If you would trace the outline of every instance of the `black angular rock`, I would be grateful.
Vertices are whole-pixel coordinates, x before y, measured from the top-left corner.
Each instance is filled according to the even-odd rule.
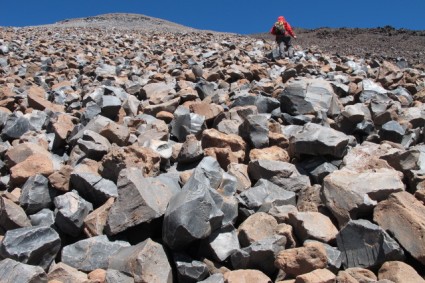
[[[103,95],[101,98],[100,106],[101,110],[100,114],[110,119],[115,120],[118,114],[121,107],[121,100],[118,98],[114,96],[110,95]]]
[[[249,115],[245,120],[239,127],[239,133],[242,137],[248,141],[253,148],[263,148],[269,146],[269,137],[268,118],[264,115]]]
[[[198,93],[198,94],[201,99],[202,100],[206,98],[215,94],[215,89],[216,85],[214,83],[203,80],[201,80],[196,84],[195,89]]]
[[[183,254],[174,254],[174,263],[177,270],[177,274],[178,282],[182,282],[193,283],[198,282],[206,278],[209,274],[209,272],[206,264],[198,260],[194,260],[188,256]]]
[[[389,121],[383,125],[379,132],[379,137],[380,135],[381,140],[386,140],[394,142],[399,143],[401,142],[405,133],[405,130],[398,122],[394,121]]]
[[[179,142],[184,142],[187,136],[191,134],[196,135],[200,134],[206,127],[205,122],[205,117],[194,113],[181,113],[177,110],[174,114],[175,116],[171,123],[171,134],[177,138]]]
[[[18,228],[26,227],[31,225],[31,224],[24,210],[18,205],[6,198],[0,196],[0,230],[6,231]]]
[[[231,225],[215,230],[208,238],[202,241],[201,246],[201,254],[205,256],[213,257],[213,259],[219,262],[223,262],[231,255],[235,252],[240,249],[240,247],[237,230]]]
[[[233,102],[231,107],[253,105],[257,106],[258,112],[259,113],[270,113],[274,110],[279,108],[280,107],[280,103],[277,99],[260,95],[255,96],[251,95],[247,95],[243,96],[240,96],[236,98]]]
[[[231,261],[233,268],[238,269],[257,269],[263,272],[269,276],[273,276],[277,273],[277,269],[274,265],[274,263],[276,256],[280,251],[285,249],[286,241],[286,237],[277,235],[253,243],[249,246],[237,251],[231,255]]]
[[[55,213],[55,223],[59,229],[70,236],[77,237],[80,233],[83,227],[85,217],[93,210],[93,205],[85,200],[79,196],[77,192],[73,191],[57,197],[53,200],[56,208]]]
[[[239,196],[243,205],[250,209],[257,211],[257,210],[268,211],[272,206],[291,205],[296,205],[296,194],[293,192],[285,190],[271,182],[264,179],[260,179],[254,186],[243,192]]]
[[[172,249],[182,249],[194,241],[208,237],[213,231],[221,227],[224,215],[215,202],[211,191],[219,186],[222,178],[219,174],[221,169],[217,161],[210,157],[205,157],[197,167],[188,181],[179,193],[171,199],[165,212],[163,224],[163,232],[162,237],[165,243]]]
[[[29,120],[23,116],[18,116],[15,114],[11,114],[8,118],[5,124],[1,133],[1,135],[2,139],[7,140],[13,140],[19,138],[24,134],[29,131],[31,126]]]
[[[99,175],[92,173],[81,173],[77,172],[70,175],[70,181],[71,189],[75,189],[82,197],[90,202],[97,207],[101,205],[107,201],[111,197],[118,197],[118,191],[117,187],[113,181],[103,178]]]
[[[370,268],[378,266],[386,261],[404,260],[404,252],[397,242],[393,239],[380,227],[366,220],[361,219],[359,220],[352,220],[348,222],[346,226],[341,229],[337,236],[337,241],[338,249],[343,253],[343,266],[346,268],[357,267]]]
[[[110,142],[106,138],[95,132],[88,130],[84,130],[82,138],[77,141],[77,144],[81,150],[85,153],[86,157],[98,161],[100,161],[103,156],[108,152],[111,146]]]
[[[22,263],[9,258],[7,258],[0,261],[0,277],[2,283],[14,283],[18,282],[33,283],[47,283],[48,281],[47,275],[41,267],[25,264]]]
[[[33,214],[45,208],[51,208],[53,205],[53,200],[57,193],[49,187],[49,182],[47,178],[42,175],[36,175],[30,177],[25,183],[22,189],[21,195],[19,199],[20,204],[25,210],[27,214]]]
[[[180,192],[179,185],[174,181],[165,177],[149,178],[145,178],[140,170],[136,168],[125,169],[120,172],[117,184],[118,186],[118,197],[111,209],[108,216],[106,231],[110,235],[114,235],[127,229],[127,228],[135,226],[141,223],[147,223],[164,215],[167,206],[171,198]]]
[[[47,270],[59,251],[61,246],[61,241],[57,232],[53,228],[42,226],[36,227],[26,227],[7,231],[4,238],[0,244],[0,255],[4,258],[10,258],[26,264],[41,266],[44,270]]]
[[[155,242],[148,238],[148,239],[134,246],[126,247],[122,248],[111,256],[109,260],[109,269],[114,269],[123,272],[132,276],[135,282],[172,282],[172,270],[163,246],[160,244]]]
[[[30,219],[32,227],[33,226],[44,226],[53,227],[55,222],[55,218],[54,213],[52,210],[45,208],[34,214],[30,215]]]
[[[73,244],[63,247],[61,257],[63,263],[83,271],[89,272],[99,268],[102,269],[107,269],[109,264],[109,258],[120,249],[124,247],[130,247],[129,243],[122,241],[111,241],[104,235],[102,235],[79,241]]]

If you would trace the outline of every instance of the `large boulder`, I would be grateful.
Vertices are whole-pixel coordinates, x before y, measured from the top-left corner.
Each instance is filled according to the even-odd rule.
[[[370,214],[379,201],[385,200],[390,194],[404,190],[404,185],[402,181],[402,176],[396,171],[392,169],[384,169],[379,169],[362,172],[358,172],[346,169],[335,171],[328,175],[324,180],[322,193],[324,198],[325,204],[337,219],[341,227],[345,225],[350,219],[356,219],[364,215]]]
[[[335,93],[331,84],[323,79],[303,79],[301,80],[297,80],[287,85],[280,96],[280,104],[282,112],[292,115],[315,114],[324,112],[331,116],[339,114],[342,108]]]
[[[129,243],[121,241],[115,241],[113,242],[108,240],[107,236],[103,235],[79,241],[73,244],[64,247],[61,254],[62,262],[79,270],[89,272],[99,268],[104,269],[108,269],[108,259],[117,251],[124,247],[130,247]]]
[[[26,264],[36,265],[41,267],[46,271],[55,258],[61,247],[61,240],[58,233],[52,228],[44,226],[38,226],[36,227],[28,227],[11,230],[6,232],[4,239],[0,242],[0,256],[4,258],[10,258]]]
[[[406,192],[400,192],[391,195],[388,199],[379,203],[374,210],[374,221],[378,223],[382,228],[391,233],[404,249],[420,262],[425,265],[425,206],[412,195]]]
[[[319,125],[318,124],[308,123],[297,132],[292,135],[289,140],[289,149],[290,155],[299,155],[303,154],[324,156],[328,155],[337,158],[342,158],[346,154],[348,145],[350,140],[349,136],[348,136],[343,133],[330,128]]]
[[[343,264],[345,268],[356,267],[371,268],[376,267],[388,260],[404,260],[404,252],[395,240],[394,240],[380,227],[366,220],[361,219],[359,220],[352,220],[345,226],[341,229],[337,236],[338,249],[343,253]]]
[[[112,206],[109,212],[107,224],[107,232],[112,235],[116,234],[141,223],[149,222],[164,215],[170,199],[175,195],[181,191],[178,183],[170,184],[161,177],[151,178],[147,178],[143,177],[143,173],[140,169],[134,168],[121,170],[118,180],[118,198]]]
[[[31,265],[24,264],[9,258],[0,261],[0,277],[2,283],[14,283],[18,282],[33,283],[47,283],[48,279],[46,274],[44,270],[40,267]]]
[[[165,243],[172,249],[182,249],[191,243],[196,240],[207,238],[213,231],[221,227],[224,215],[215,202],[214,197],[217,193],[213,191],[221,184],[222,178],[221,170],[218,163],[210,157],[205,157],[197,167],[188,181],[179,193],[172,197],[165,212],[163,224],[163,232],[162,237]]]
[[[109,262],[109,269],[115,269],[130,275],[134,278],[135,282],[170,283],[173,282],[172,270],[163,246],[149,239],[148,239],[134,246],[126,247],[122,248],[110,257]]]

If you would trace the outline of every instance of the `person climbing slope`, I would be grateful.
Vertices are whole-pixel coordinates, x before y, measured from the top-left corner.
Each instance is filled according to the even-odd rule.
[[[285,52],[288,51],[288,57],[292,59],[294,52],[292,45],[292,38],[297,38],[290,25],[283,16],[279,16],[276,23],[273,26],[270,31],[270,33],[276,36],[276,41],[278,45],[279,50],[279,54],[281,58],[285,58]]]

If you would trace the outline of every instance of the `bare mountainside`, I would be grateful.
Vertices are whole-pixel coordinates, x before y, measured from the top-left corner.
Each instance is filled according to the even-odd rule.
[[[161,19],[139,14],[117,13],[107,14],[89,17],[72,19],[67,19],[48,26],[63,27],[88,27],[103,28],[126,29],[132,29],[148,31],[173,32],[193,32],[198,30],[196,29],[175,23]]]
[[[389,26],[363,29],[357,28],[329,28],[307,29],[296,28],[295,32],[298,38],[294,41],[294,45],[304,49],[309,48],[316,48],[326,53],[344,56],[354,56],[367,59],[381,59],[394,61],[406,60],[410,66],[415,66],[423,70],[425,61],[425,31],[415,31],[403,29],[396,29]],[[251,35],[254,37],[269,40],[273,40],[273,36],[267,33]]]

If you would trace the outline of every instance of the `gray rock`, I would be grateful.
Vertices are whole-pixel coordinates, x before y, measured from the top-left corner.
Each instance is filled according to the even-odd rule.
[[[60,230],[69,235],[75,237],[79,235],[83,227],[85,217],[93,210],[92,204],[88,202],[79,196],[77,192],[73,191],[57,197],[53,200],[56,208],[55,215],[55,223]]]
[[[221,227],[224,215],[216,203],[213,197],[216,193],[212,190],[217,189],[220,184],[222,179],[221,169],[217,161],[210,157],[205,157],[194,171],[192,175],[181,191],[171,199],[165,213],[163,224],[163,232],[162,236],[165,243],[172,249],[182,249],[195,240],[203,239],[209,236],[211,232]]]
[[[236,251],[240,249],[237,230],[231,225],[215,230],[208,238],[202,241],[201,248],[201,253],[212,257],[219,262],[223,262],[232,254]]]
[[[121,170],[117,183],[118,187],[118,197],[109,212],[107,224],[107,233],[113,235],[123,231],[130,227],[143,223],[149,222],[164,215],[168,204],[171,198],[180,192],[176,186],[163,181],[159,178],[145,178],[140,170],[135,168]]]
[[[206,97],[213,96],[216,92],[215,90],[216,86],[214,83],[205,81],[206,80],[201,80],[196,84],[195,89],[198,93],[198,96],[202,99],[200,100],[204,100]]]
[[[241,193],[239,197],[241,201],[246,207],[255,211],[259,210],[264,211],[268,211],[271,207],[275,206],[288,205],[296,205],[296,194],[293,192],[285,190],[271,182],[264,179],[260,179],[253,187]]]
[[[289,142],[289,150],[291,155],[299,155],[303,154],[321,156],[329,155],[338,158],[342,158],[346,154],[347,148],[350,138],[345,134],[330,128],[319,125],[318,124],[308,123],[301,130],[290,137]]]
[[[61,241],[57,232],[53,228],[42,226],[36,227],[26,227],[7,231],[3,239],[0,244],[0,256],[4,258],[10,258],[26,264],[41,266],[44,270],[47,270],[59,251],[61,246]]]
[[[25,183],[22,188],[21,195],[19,199],[20,204],[25,210],[29,214],[33,214],[45,208],[51,208],[53,205],[53,199],[56,195],[55,191],[49,188],[49,182],[47,178],[42,175],[36,175],[30,177]]]
[[[213,274],[206,279],[202,281],[199,281],[199,283],[225,283],[223,274],[219,273],[214,273],[216,274]]]
[[[332,272],[337,273],[340,269],[342,265],[342,255],[341,251],[337,250],[339,249],[328,244],[320,242],[325,248],[326,251],[328,264],[327,269],[331,270]],[[307,240],[303,243],[305,244],[311,242],[315,242],[317,241],[311,240]]]
[[[401,142],[405,133],[405,130],[398,122],[394,121],[389,121],[383,125],[379,132],[379,137],[380,135],[381,140],[386,140],[394,142],[399,143]]]
[[[52,227],[52,229],[55,222],[55,218],[54,213],[52,210],[48,209],[45,208],[34,214],[30,215],[30,219],[32,227],[33,226],[45,226]]]
[[[110,119],[115,120],[118,114],[121,107],[121,100],[118,98],[114,96],[110,95],[103,95],[101,98],[100,106],[101,110],[100,114]]]
[[[177,161],[182,164],[195,162],[201,160],[204,155],[204,153],[203,149],[201,145],[201,141],[198,141],[194,135],[188,135],[186,138],[185,142],[183,144],[178,156]]]
[[[64,247],[61,254],[62,262],[79,270],[89,272],[99,268],[102,269],[107,269],[109,264],[108,259],[112,256],[120,249],[124,247],[130,247],[129,243],[122,241],[109,241],[106,235],[102,235],[79,241],[73,244]]]
[[[390,100],[387,95],[388,91],[370,79],[364,79],[362,82],[362,88],[363,90],[359,97],[359,99],[362,103],[366,103],[371,101],[372,100],[377,100],[386,101]]]
[[[370,268],[381,265],[383,262],[397,260],[404,261],[404,252],[397,242],[393,239],[380,227],[366,220],[361,219],[359,220],[352,220],[344,227],[340,231],[337,236],[338,249],[343,253],[343,264],[345,268],[356,267]]]
[[[261,148],[268,147],[269,143],[269,137],[268,118],[264,115],[249,115],[245,120],[239,127],[239,133],[244,139],[248,141],[253,148]]]
[[[0,277],[2,283],[14,283],[18,282],[33,283],[48,283],[47,275],[41,267],[24,264],[9,258],[8,258],[0,261]]]
[[[272,276],[276,273],[277,269],[274,265],[275,257],[280,251],[285,249],[286,242],[286,238],[282,236],[273,236],[253,243],[249,246],[237,251],[231,255],[231,262],[234,269],[255,269],[259,270],[263,272],[268,276]]]
[[[179,142],[184,142],[187,136],[191,134],[197,135],[201,133],[206,127],[205,122],[205,117],[194,113],[190,113],[179,115],[178,116],[175,112],[175,116],[171,123],[171,134],[177,138]]]
[[[71,189],[75,189],[83,198],[91,202],[94,206],[98,207],[107,201],[111,197],[118,197],[118,190],[116,184],[110,180],[101,177],[100,175],[92,173],[87,173],[73,172],[70,177],[70,181]]]
[[[279,107],[280,107],[280,103],[277,99],[260,95],[255,96],[251,95],[247,95],[245,96],[240,96],[236,98],[233,102],[231,106],[231,108],[239,106],[255,105],[258,109],[258,113],[270,113],[275,109]]]
[[[90,120],[87,125],[86,125],[80,129],[76,132],[71,133],[70,137],[68,142],[73,145],[74,144],[81,138],[82,138],[86,130],[90,130],[96,133],[100,133],[107,125],[114,122],[106,117],[99,115],[97,115],[91,119]]]
[[[106,269],[105,283],[135,283],[134,278],[133,278],[124,273],[117,270],[109,269],[107,271]]]
[[[301,79],[303,80],[291,82],[284,90],[280,96],[281,109],[283,113],[287,113],[293,116],[297,115],[312,114],[316,114],[324,112],[331,116],[337,115],[340,113],[341,107],[330,83],[322,79]]]
[[[31,127],[29,120],[23,116],[18,116],[15,114],[10,114],[5,124],[1,133],[1,135],[2,139],[7,140],[12,140],[20,138],[21,136],[30,130],[30,125]]]
[[[248,172],[252,180],[257,181],[261,179],[265,179],[270,181],[279,186],[283,189],[289,191],[297,192],[307,187],[311,186],[310,181],[308,176],[302,175],[294,165],[290,163],[280,161],[264,160],[254,160],[249,163],[248,168]]]
[[[371,213],[373,209],[379,201],[385,200],[390,194],[404,190],[404,185],[401,176],[394,170],[382,168],[363,172],[358,172],[346,169],[335,171],[329,175],[324,179],[322,192],[325,204],[337,219],[341,227],[345,225],[350,219],[356,219],[362,216]]]
[[[194,260],[188,256],[183,254],[174,254],[174,263],[176,267],[177,273],[178,282],[182,282],[193,283],[198,282],[206,278],[209,274],[209,272],[206,264],[200,261]]]
[[[101,107],[97,104],[96,103],[91,101],[92,102],[88,102],[85,108],[82,112],[81,116],[80,121],[82,125],[87,125],[90,121],[96,117],[98,117],[101,112]]]
[[[30,221],[22,208],[18,205],[6,198],[0,196],[0,230],[6,231],[18,228],[26,227],[31,225]]]
[[[163,247],[150,239],[148,239],[134,246],[121,248],[119,251],[109,258],[109,269],[115,269],[130,275],[133,277],[135,282],[148,282],[169,283],[173,282],[172,270]]]
[[[90,130],[84,130],[82,138],[78,139],[77,144],[82,151],[84,152],[86,157],[98,161],[100,161],[104,155],[108,152],[111,146],[110,142],[104,137],[97,133]]]

